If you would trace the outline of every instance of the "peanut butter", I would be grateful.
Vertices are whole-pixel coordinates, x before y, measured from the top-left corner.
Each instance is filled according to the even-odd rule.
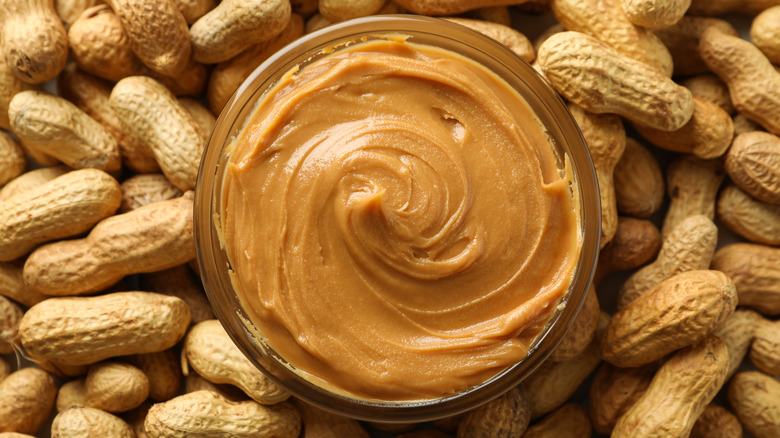
[[[494,73],[454,52],[392,39],[357,43],[341,49],[287,75],[261,98],[259,107],[231,147],[219,209],[223,240],[231,263],[233,283],[251,319],[265,337],[266,343],[309,379],[332,390],[361,398],[388,401],[423,400],[445,396],[481,383],[525,357],[532,342],[542,330],[571,285],[581,246],[578,210],[574,205],[572,177],[525,100]]]

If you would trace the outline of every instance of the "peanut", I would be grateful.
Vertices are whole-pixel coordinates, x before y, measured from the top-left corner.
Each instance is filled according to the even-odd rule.
[[[206,390],[214,392],[226,399],[230,401],[245,401],[250,399],[244,392],[237,387],[230,384],[215,384],[198,375],[194,370],[189,370],[188,374],[185,378],[185,393]]]
[[[743,114],[737,113],[732,119],[733,121],[735,137],[738,135],[748,132],[757,131],[766,131],[763,127],[754,121],[750,119]]]
[[[0,432],[16,432],[34,434],[38,432],[48,418],[53,408],[57,391],[57,385],[53,377],[44,371],[36,368],[28,367],[12,372],[0,382]]]
[[[74,236],[90,229],[94,224],[115,212],[121,200],[119,185],[114,178],[102,171],[95,169],[84,169],[70,172],[40,186],[18,194],[3,202],[3,207],[0,211],[0,261],[10,261],[26,254],[39,244],[56,239]]]
[[[445,20],[462,25],[491,38],[499,42],[507,47],[527,62],[532,62],[535,57],[535,52],[533,46],[526,36],[511,27],[501,24],[482,20],[457,17],[447,17]]]
[[[458,0],[395,0],[398,4],[407,10],[414,13],[424,15],[450,15],[457,14],[480,8],[521,4],[530,0],[473,0],[466,2]]]
[[[122,193],[122,199],[119,210],[120,213],[126,213],[152,203],[176,198],[182,196],[182,191],[172,185],[163,174],[155,173],[136,175],[127,179],[120,184],[120,188]]]
[[[297,438],[301,429],[301,419],[298,411],[286,402],[272,406],[265,406],[253,401],[231,402],[210,391],[198,391],[179,396],[164,403],[156,404],[150,409],[145,421],[145,431],[150,438],[165,437],[215,438],[240,437]]]
[[[134,76],[123,79],[116,84],[110,96],[110,105],[126,129],[135,137],[145,138],[163,172],[175,186],[184,191],[194,188],[201,154],[206,142],[206,138],[190,115],[178,102],[173,94],[161,84],[153,79],[141,76]]]
[[[759,123],[772,133],[780,134],[780,72],[776,71],[770,62],[756,46],[738,37],[727,34],[716,28],[710,27],[702,34],[699,47],[701,56],[712,71],[716,74],[728,85],[732,101],[737,110]]]
[[[581,32],[597,39],[621,53],[627,57],[642,62],[647,66],[656,70],[664,76],[668,77],[672,75],[673,67],[672,56],[661,40],[649,30],[638,26],[631,22],[621,6],[621,0],[551,0],[550,5],[555,16],[560,23],[566,30]]]
[[[29,353],[67,365],[82,365],[91,364],[112,357],[161,351],[171,347],[183,337],[189,324],[189,310],[185,303],[177,298],[148,292],[119,292],[95,297],[68,297],[48,299],[32,307],[24,314],[19,328],[22,344]]]
[[[52,438],[104,437],[109,438],[134,438],[134,433],[128,424],[119,418],[111,414],[101,410],[88,407],[71,407],[57,414],[52,423],[51,434]]]
[[[615,167],[613,176],[617,209],[619,213],[640,218],[647,218],[660,209],[664,199],[665,185],[662,171],[658,162],[650,150],[633,139],[627,137],[625,149],[620,159]]]
[[[285,0],[223,0],[215,8],[204,15],[194,23],[190,29],[190,36],[192,47],[192,56],[195,61],[208,64],[212,64],[228,60],[253,45],[269,40],[283,31],[290,18],[291,8],[289,1]]]
[[[704,31],[711,26],[716,27],[726,34],[736,36],[738,35],[737,31],[729,22],[722,19],[710,17],[684,16],[677,24],[661,29],[656,29],[652,32],[661,40],[668,49],[673,60],[675,76],[688,76],[711,72],[699,51],[699,42]]]
[[[647,28],[664,28],[675,24],[681,19],[690,5],[691,0],[622,0],[622,8],[628,18],[633,24]]]
[[[736,416],[725,408],[714,404],[710,404],[703,411],[696,421],[691,431],[690,438],[741,438],[743,433],[742,426]]]
[[[86,294],[99,291],[116,283],[127,275],[162,270],[185,263],[195,257],[192,223],[192,196],[191,192],[179,198],[154,203],[130,212],[110,217],[97,224],[85,238],[50,243],[35,250],[26,260],[23,273],[25,283],[31,290],[57,296]]]
[[[739,308],[730,317],[713,332],[717,336],[726,343],[729,353],[729,367],[726,378],[730,378],[738,369],[747,353],[754,336],[756,330],[762,318],[756,312],[749,310]]]
[[[750,360],[757,369],[767,374],[774,376],[780,376],[780,321],[774,321],[762,320],[755,332],[749,355]]]
[[[177,100],[191,116],[198,126],[200,130],[207,139],[210,136],[217,119],[208,109],[195,99],[191,98],[178,98]]]
[[[620,417],[642,396],[649,386],[658,368],[657,364],[650,364],[645,366],[633,368],[623,368],[617,367],[605,361],[596,372],[590,388],[588,400],[590,418],[594,429],[600,434],[609,434],[612,430]]]
[[[70,26],[78,17],[85,10],[95,6],[101,4],[103,0],[55,0],[55,8],[58,15],[62,21],[67,31]]]
[[[722,271],[730,277],[737,288],[739,304],[754,308],[767,315],[776,315],[780,314],[780,261],[780,249],[757,244],[743,243],[735,243],[719,249],[713,256],[711,268]]]
[[[673,131],[667,131],[655,129],[638,124],[634,125],[635,129],[646,139],[655,146],[680,153],[691,153],[699,158],[706,159],[721,157],[729,147],[734,136],[731,116],[716,104],[693,95],[694,110],[693,114],[689,121],[681,128]]]
[[[732,182],[745,192],[760,201],[773,204],[780,204],[780,138],[768,133],[758,131],[741,134],[734,138],[733,144],[726,155],[725,168]]]
[[[725,380],[728,363],[728,352],[724,343],[715,336],[707,336],[698,342],[679,351],[661,366],[643,395],[618,421],[611,434],[613,438],[629,437],[688,436],[696,420],[720,389]]]
[[[735,413],[744,427],[757,438],[768,438],[780,436],[780,381],[757,371],[747,371],[736,374],[731,380],[728,387],[728,399]]]
[[[0,202],[7,200],[16,194],[41,185],[67,173],[71,169],[65,166],[57,166],[55,167],[47,167],[35,169],[26,172],[8,183],[0,189]]]
[[[457,434],[458,438],[481,438],[522,436],[528,427],[531,419],[531,411],[528,398],[521,387],[514,387],[495,399],[477,408],[467,412],[459,424]]]
[[[240,388],[255,401],[264,404],[276,404],[289,398],[289,394],[278,386],[264,374],[236,347],[218,320],[208,320],[197,324],[192,327],[185,338],[182,350],[182,367],[186,376],[189,372],[188,367],[192,367],[199,375],[214,383],[227,383],[232,384]]]
[[[385,2],[384,0],[319,0],[318,5],[319,13],[332,22],[339,22],[351,19],[375,14],[381,9]]]
[[[174,0],[174,2],[180,12],[184,17],[187,23],[191,25],[204,15],[216,7],[218,1],[214,0]]]
[[[18,345],[18,326],[24,312],[17,304],[0,294],[0,354],[6,354],[11,353],[14,349],[14,345]]]
[[[153,404],[149,401],[145,401],[138,407],[130,411],[121,414],[121,418],[130,426],[134,433],[136,438],[148,438],[144,426],[144,422],[149,410]]]
[[[687,271],[708,268],[717,244],[717,228],[712,221],[703,216],[692,216],[686,219],[665,238],[655,261],[635,272],[626,280],[620,289],[618,296],[617,308],[621,309],[663,281],[677,274]]]
[[[692,15],[719,15],[727,13],[736,13],[754,15],[772,6],[780,4],[780,0],[692,0],[688,13]]]
[[[309,17],[313,15],[318,12],[319,0],[291,0],[291,6],[293,14],[298,14],[304,17]]]
[[[753,198],[732,183],[722,189],[717,201],[717,211],[718,217],[729,229],[753,242],[771,245],[780,245],[780,205],[764,203]]]
[[[294,405],[300,413],[303,425],[304,431],[302,438],[329,437],[337,437],[341,436],[359,438],[369,438],[369,434],[361,426],[356,420],[329,412],[306,403],[299,400],[295,400]]]
[[[8,107],[11,100],[16,93],[26,90],[37,89],[40,86],[29,84],[16,77],[7,64],[4,57],[0,54],[0,128],[11,130],[10,121],[8,117]]]
[[[1,381],[10,374],[12,370],[10,365],[6,359],[2,357],[0,357],[0,381]]]
[[[55,405],[58,412],[60,412],[71,407],[82,406],[86,405],[87,396],[84,377],[66,382],[62,385],[58,391]]]
[[[95,168],[111,172],[119,171],[121,164],[121,158],[118,145],[114,138],[105,128],[79,108],[63,98],[42,92],[30,90],[17,93],[9,104],[9,118],[14,133],[28,146],[54,157],[73,168]]]
[[[553,87],[567,99],[594,113],[612,113],[620,115],[634,122],[663,130],[671,131],[681,128],[691,119],[694,107],[692,95],[690,91],[678,85],[649,65],[630,58],[594,38],[581,33],[569,31],[552,35],[540,48],[537,57],[537,64]],[[611,90],[607,94],[602,90]]]
[[[23,173],[26,166],[26,158],[23,150],[14,140],[11,136],[0,130],[0,187]]]
[[[85,402],[86,406],[114,413],[128,411],[140,405],[149,395],[150,383],[143,371],[129,364],[120,362],[106,361],[91,366],[89,370],[84,383],[86,394]]]
[[[595,287],[591,286],[588,290],[585,300],[577,316],[568,331],[559,344],[547,359],[552,362],[558,362],[572,359],[584,351],[592,340],[598,325],[600,313],[600,308],[598,298]]]
[[[66,32],[54,8],[54,0],[1,0],[0,5],[0,43],[5,61],[15,76],[23,81],[33,84],[43,83],[52,79],[64,68],[68,54],[68,44]]]
[[[149,386],[148,394],[150,399],[157,402],[161,402],[166,401],[178,395],[181,387],[182,379],[182,373],[178,356],[172,349],[169,349],[158,352],[134,355],[126,358],[127,361],[142,371],[148,380]]]
[[[141,275],[140,282],[143,289],[161,293],[178,297],[187,303],[191,311],[191,320],[192,324],[196,324],[202,321],[214,319],[214,315],[199,279],[194,279],[189,269],[185,264],[165,270]]]
[[[753,44],[761,50],[768,59],[774,63],[780,63],[780,28],[776,25],[780,19],[780,4],[764,10],[754,18],[750,30],[750,37]]]
[[[696,270],[678,274],[662,282],[618,311],[611,320],[601,345],[601,354],[605,360],[618,366],[628,367],[645,365],[662,358],[667,354],[701,340],[719,326],[734,312],[737,302],[736,290],[730,279],[722,272],[707,270]]]
[[[694,96],[705,100],[715,104],[730,115],[734,115],[736,111],[731,101],[728,88],[724,82],[720,78],[713,74],[699,74],[699,75],[691,77],[681,82],[681,84],[690,90]],[[695,52],[698,54],[698,50]]]
[[[524,438],[544,438],[573,437],[590,438],[592,429],[588,415],[584,408],[580,405],[575,403],[568,403],[547,416],[541,421],[530,427],[522,436]]]
[[[613,272],[634,269],[644,264],[657,255],[661,246],[660,233],[655,225],[650,221],[625,217],[619,217],[617,230],[613,239],[601,250],[593,282],[597,285],[601,283],[605,276]]]
[[[512,26],[512,21],[511,14],[507,6],[497,6],[493,7],[486,7],[473,10],[464,14],[465,17],[477,19],[501,24],[507,26]]]
[[[725,177],[722,160],[705,160],[689,155],[685,155],[672,162],[667,169],[667,190],[670,200],[670,204],[666,213],[661,231],[665,239],[677,226],[690,216],[701,215],[713,220],[715,216],[717,190]]]

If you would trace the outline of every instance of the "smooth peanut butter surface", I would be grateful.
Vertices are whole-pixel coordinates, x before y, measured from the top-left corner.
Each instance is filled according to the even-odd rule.
[[[505,83],[479,65],[451,52],[401,41],[380,40],[351,45],[289,74],[270,90],[234,144],[225,173],[220,211],[224,243],[233,269],[233,282],[250,316],[271,347],[308,378],[331,389],[361,398],[398,401],[428,399],[447,395],[482,382],[525,357],[529,346],[548,320],[570,286],[581,247],[578,213],[573,205],[570,173],[562,170],[543,129],[524,100]]]

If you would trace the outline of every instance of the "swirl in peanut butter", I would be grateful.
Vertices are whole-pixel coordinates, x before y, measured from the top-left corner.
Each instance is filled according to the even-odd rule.
[[[224,176],[221,219],[224,242],[233,271],[233,282],[251,318],[269,345],[305,376],[327,388],[362,398],[392,401],[432,399],[477,385],[525,357],[530,345],[546,324],[570,286],[581,247],[578,213],[573,204],[571,180],[528,104],[502,80],[479,65],[448,51],[406,42],[381,40],[353,45],[322,58],[297,72],[288,74],[262,98],[262,102],[234,144]]]

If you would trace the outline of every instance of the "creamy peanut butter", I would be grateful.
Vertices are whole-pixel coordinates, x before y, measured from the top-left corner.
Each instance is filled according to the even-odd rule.
[[[573,203],[573,181],[526,101],[494,74],[478,64],[446,50],[391,39],[358,43],[338,50],[287,76],[265,94],[255,113],[233,145],[224,177],[220,215],[224,243],[233,271],[233,282],[252,322],[258,326],[267,343],[308,379],[333,390],[361,398],[391,401],[420,400],[441,397],[481,383],[525,357],[529,347],[545,325],[570,286],[581,247],[578,212]]]

